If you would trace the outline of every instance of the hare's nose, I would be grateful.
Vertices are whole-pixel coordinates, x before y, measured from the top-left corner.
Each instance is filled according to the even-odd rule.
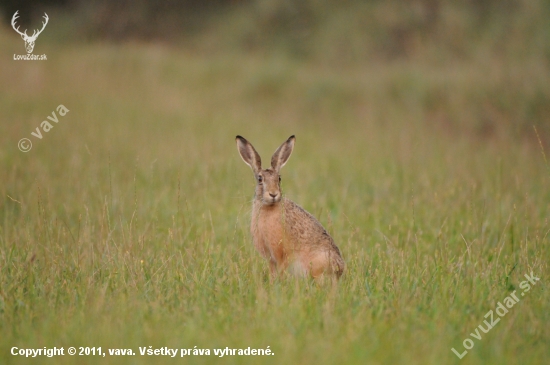
[[[278,194],[276,193],[269,193],[269,195],[273,198],[277,197]]]

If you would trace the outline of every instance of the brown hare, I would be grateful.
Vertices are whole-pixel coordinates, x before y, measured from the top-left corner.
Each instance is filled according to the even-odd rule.
[[[345,265],[340,252],[331,237],[320,223],[309,213],[292,201],[283,197],[280,184],[281,180],[280,171],[287,161],[292,153],[295,141],[295,135],[287,139],[274,153],[271,160],[271,168],[262,169],[260,156],[251,144],[243,137],[237,135],[236,140],[238,150],[244,162],[252,168],[256,181],[255,195],[253,202],[251,222],[251,232],[254,245],[261,255],[269,261],[272,275],[287,270],[297,276],[309,276],[316,278],[328,276],[338,278],[342,275]]]

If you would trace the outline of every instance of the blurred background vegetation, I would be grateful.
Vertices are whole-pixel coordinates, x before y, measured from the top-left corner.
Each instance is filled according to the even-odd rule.
[[[47,0],[43,1],[2,1],[0,7],[6,28],[15,10],[20,10],[22,25],[32,28],[46,10],[55,23],[40,37],[55,43],[108,41],[117,43],[130,41],[174,44],[195,53],[212,54],[249,54],[278,55],[339,71],[370,69],[384,70],[387,65],[404,71],[393,82],[385,83],[379,91],[399,106],[410,101],[428,124],[454,133],[458,131],[485,138],[500,133],[510,133],[517,137],[534,138],[534,125],[545,142],[550,131],[550,1],[546,0],[384,0],[342,0],[183,0],[179,1],[127,0],[116,1],[98,0]],[[341,93],[340,97],[362,104],[361,90],[318,90],[318,94]],[[273,85],[267,85],[267,92],[276,92]]]

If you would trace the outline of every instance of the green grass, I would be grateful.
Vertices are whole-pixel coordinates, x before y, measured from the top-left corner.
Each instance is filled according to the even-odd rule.
[[[489,58],[485,63],[405,61],[357,64],[344,68],[286,57],[225,52],[210,54],[157,45],[37,45],[36,53],[47,53],[48,62],[17,62],[4,55],[23,52],[23,43],[8,30],[0,32],[2,54],[0,80],[0,177],[0,363],[113,363],[420,364],[541,364],[550,356],[549,253],[550,175],[532,124],[536,124],[545,146],[550,72],[538,62],[527,68],[522,62]],[[330,230],[348,265],[339,285],[329,288],[285,277],[270,283],[268,265],[252,247],[248,229],[254,180],[235,149],[235,134],[246,136],[267,162],[274,149],[291,134],[298,136],[294,153],[282,172],[285,194],[315,215]],[[9,355],[12,347],[28,348],[81,346],[134,349],[146,346],[178,348],[271,348],[274,357],[236,357],[192,356],[184,360],[161,357],[70,357],[26,359]],[[512,292],[530,271],[541,279],[461,361],[453,353],[484,319],[484,315]],[[71,111],[40,140],[29,135],[61,103]],[[25,137],[33,141],[32,151],[19,152],[16,142]]]

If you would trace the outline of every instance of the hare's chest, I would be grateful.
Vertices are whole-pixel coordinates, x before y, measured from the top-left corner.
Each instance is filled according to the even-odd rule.
[[[252,217],[251,231],[256,249],[265,257],[273,260],[277,262],[281,260],[285,257],[284,231],[282,217],[280,209],[259,209]]]

